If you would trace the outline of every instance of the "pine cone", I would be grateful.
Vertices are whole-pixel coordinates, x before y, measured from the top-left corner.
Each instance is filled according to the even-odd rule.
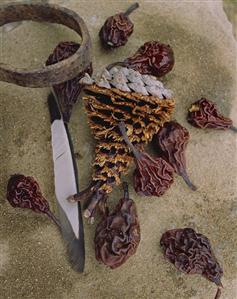
[[[117,124],[123,120],[128,130],[127,133],[131,142],[136,145],[146,143],[151,141],[153,136],[165,122],[169,120],[174,107],[174,100],[171,98],[172,92],[164,88],[163,84],[154,77],[146,75],[142,75],[138,72],[125,68],[114,68],[109,71],[104,71],[94,84],[85,87],[85,91],[88,96],[84,97],[85,104],[90,126],[97,142],[96,149],[96,155],[94,163],[94,170],[93,181],[102,181],[101,188],[107,193],[111,192],[113,184],[120,184],[120,175],[127,170],[130,162],[133,158],[128,147],[124,142]],[[159,95],[159,97],[153,95]]]

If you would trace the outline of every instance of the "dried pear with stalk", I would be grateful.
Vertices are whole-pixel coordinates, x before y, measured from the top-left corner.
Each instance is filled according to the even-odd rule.
[[[123,67],[113,67],[109,70],[104,70],[101,75],[94,80],[88,74],[79,82],[86,85],[85,90],[87,96],[84,97],[85,105],[90,127],[97,142],[95,150],[94,171],[91,185],[87,189],[69,199],[74,201],[87,199],[87,207],[85,211],[85,217],[90,218],[94,215],[97,204],[104,196],[112,191],[114,185],[120,184],[120,175],[127,171],[129,164],[133,159],[133,155],[127,145],[124,141],[118,126],[121,121],[126,125],[128,137],[132,144],[142,149],[143,145],[151,141],[153,136],[165,122],[169,121],[175,104],[171,91],[165,88],[162,83],[152,76],[147,75],[143,75],[136,71]]]

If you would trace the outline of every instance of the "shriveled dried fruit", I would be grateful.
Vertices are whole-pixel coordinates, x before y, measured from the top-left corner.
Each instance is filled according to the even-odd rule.
[[[119,126],[121,133],[125,141],[132,151],[136,159],[136,164],[137,168],[134,172],[134,188],[137,193],[141,195],[148,196],[159,196],[163,195],[173,182],[173,169],[164,159],[160,158],[154,159],[146,153],[138,151],[133,145],[130,141],[127,135],[125,125],[121,122]]]
[[[154,140],[155,147],[161,157],[165,159],[168,163],[172,165],[178,175],[182,176],[186,183],[192,190],[196,190],[196,187],[192,183],[189,178],[186,171],[186,166],[185,151],[189,138],[189,134],[188,130],[175,121],[171,121],[165,123],[163,127],[160,129],[158,133],[154,135],[153,142]]]
[[[138,71],[142,74],[147,74],[160,77],[163,76],[172,70],[175,61],[173,52],[172,48],[168,45],[163,44],[157,41],[146,42],[143,46],[141,46],[135,54],[124,61],[124,65]]]
[[[189,110],[187,119],[190,124],[198,128],[202,128],[203,129],[207,128],[222,129],[230,129],[236,132],[237,132],[237,128],[233,127],[233,123],[231,119],[224,116],[220,114],[216,105],[216,104],[209,100],[205,98],[201,98],[201,99],[192,104],[192,105]]]
[[[75,104],[82,89],[83,85],[79,83],[80,79],[87,73],[91,75],[93,71],[92,68],[92,63],[85,71],[78,74],[78,76],[72,79],[62,83],[53,86],[54,91],[59,101],[59,105],[65,122],[69,122],[71,116],[73,105]],[[68,58],[76,52],[80,48],[80,44],[73,42],[60,42],[54,50],[53,52],[48,58],[45,65],[51,65]]]
[[[137,2],[130,7],[128,9],[125,13],[120,13],[110,17],[106,20],[99,33],[100,38],[103,45],[108,48],[114,48],[118,47],[123,46],[127,43],[128,39],[128,37],[132,34],[134,26],[128,16],[137,8],[140,6]]]
[[[97,226],[94,240],[95,244],[95,251],[96,259],[102,262],[106,265],[113,269],[114,269],[125,263],[127,259],[135,253],[139,244],[140,240],[140,227],[139,223],[135,204],[133,200],[129,198],[128,187],[126,183],[123,184],[124,192],[124,196],[118,203],[115,208],[113,212],[107,215],[105,214],[101,221]]]
[[[33,177],[25,176],[21,174],[16,174],[11,176],[8,182],[7,189],[7,199],[13,207],[26,208],[30,209],[38,213],[45,213],[50,219],[54,221],[56,225],[60,227],[59,221],[57,219],[51,211],[49,205],[48,201],[44,198],[41,192],[38,184]]]
[[[219,287],[215,298],[219,298],[220,296],[222,284],[221,282],[221,278],[223,274],[223,271],[216,258],[213,252],[208,238],[201,234],[197,233],[191,228],[184,228],[182,229],[175,229],[165,232],[162,236],[160,243],[164,250],[164,254],[165,258],[175,265],[176,268],[181,271],[188,274],[200,274],[210,281],[215,283]]]

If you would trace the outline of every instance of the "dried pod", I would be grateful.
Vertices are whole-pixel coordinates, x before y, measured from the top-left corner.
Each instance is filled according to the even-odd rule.
[[[160,129],[158,133],[154,135],[153,139],[156,149],[161,157],[165,159],[175,170],[178,175],[182,176],[185,181],[190,188],[195,191],[196,187],[192,183],[189,178],[186,171],[186,166],[185,151],[189,138],[189,134],[188,130],[175,121],[165,122],[164,126]]]
[[[103,46],[104,46],[108,48],[114,48],[118,47],[123,46],[127,43],[128,39],[128,37],[132,34],[134,26],[128,16],[129,16],[131,12],[132,12],[139,7],[139,3],[136,3],[131,6],[128,9],[125,13],[120,13],[110,17],[106,20],[99,33],[99,36],[101,40]]]
[[[60,227],[59,221],[57,219],[54,215],[50,210],[49,204],[47,200],[43,196],[41,192],[38,184],[34,178],[27,176],[27,177],[21,174],[16,174],[11,176],[8,182],[7,189],[7,199],[13,207],[26,208],[30,209],[38,213],[45,213],[50,219],[54,221],[56,225]]]
[[[202,128],[203,129],[207,128],[222,129],[230,129],[236,132],[237,132],[237,128],[233,127],[233,123],[231,119],[225,117],[219,113],[216,104],[209,100],[205,98],[201,98],[201,99],[192,104],[191,109],[190,107],[187,119],[190,124],[198,128]]]
[[[78,74],[78,76],[74,78],[63,83],[58,84],[53,86],[54,91],[59,101],[59,105],[65,122],[69,122],[71,115],[73,106],[76,102],[79,95],[82,89],[83,85],[79,83],[80,79],[87,73],[92,75],[92,63],[90,66],[82,72]],[[76,52],[80,48],[80,44],[73,42],[62,42],[57,45],[52,54],[48,58],[45,65],[51,65],[68,58]]]
[[[219,287],[215,298],[219,298],[222,286],[221,282],[221,278],[223,274],[223,271],[216,258],[211,248],[208,238],[201,234],[197,233],[191,228],[185,228],[183,229],[176,229],[170,230],[163,234],[160,243],[164,250],[164,254],[165,258],[175,265],[176,268],[181,271],[188,274],[200,274],[210,281],[215,283]]]
[[[174,58],[174,54],[172,48],[168,45],[163,44],[157,41],[151,41],[146,43],[140,47],[136,53],[132,56],[126,59],[123,64],[128,67],[134,69],[142,74],[146,74],[153,75],[158,77],[163,76],[172,70],[175,61]]]
[[[123,184],[124,190],[124,196],[118,203],[115,208],[113,212],[107,215],[105,214],[101,221],[97,226],[94,240],[95,244],[95,251],[96,259],[102,262],[106,265],[113,269],[114,269],[126,262],[126,260],[136,252],[138,245],[140,241],[140,228],[135,204],[133,200],[129,198],[128,187],[126,183]]]
[[[138,151],[133,145],[130,141],[127,135],[124,123],[120,122],[119,126],[121,133],[125,141],[132,151],[136,159],[136,169],[134,173],[134,188],[137,193],[141,195],[148,196],[159,196],[163,195],[173,182],[173,169],[164,159],[160,158],[154,159],[146,153]]]

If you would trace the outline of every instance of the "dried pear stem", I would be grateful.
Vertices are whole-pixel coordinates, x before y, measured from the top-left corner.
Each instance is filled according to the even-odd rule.
[[[231,126],[230,129],[231,130],[237,133],[237,127]]]
[[[197,189],[197,188],[191,181],[185,169],[181,169],[179,173],[182,178],[183,178],[185,182],[191,190],[196,191]]]
[[[115,62],[110,64],[105,68],[109,71],[110,70],[115,66],[120,66],[125,67],[129,66],[128,63],[120,61],[117,62]]]
[[[67,200],[73,203],[78,202],[84,201],[92,196],[96,189],[97,190],[102,184],[102,182],[101,181],[97,181],[96,184],[93,180],[90,185],[85,189],[82,191],[78,193],[68,197]]]
[[[128,16],[129,15],[135,10],[139,7],[139,3],[135,2],[137,3],[132,4],[125,12],[124,15]]]
[[[132,151],[136,159],[139,160],[141,156],[140,152],[136,149],[129,139],[127,134],[126,131],[125,123],[124,122],[120,122],[118,126],[122,136],[124,140],[129,147]]]
[[[89,204],[88,205],[84,212],[84,217],[87,218],[93,218],[93,216],[94,216],[97,205],[102,198],[103,198],[105,194],[103,190],[96,190],[95,194],[92,197]]]
[[[220,286],[217,290],[217,292],[214,299],[219,299],[221,296],[221,289]]]
[[[46,211],[48,212],[46,213],[49,218],[55,223],[57,227],[61,230],[61,226],[60,222],[56,216],[49,210],[50,211]]]
[[[123,182],[122,187],[123,185],[124,194],[124,198],[128,200],[129,199],[129,195],[128,186],[127,182]]]

